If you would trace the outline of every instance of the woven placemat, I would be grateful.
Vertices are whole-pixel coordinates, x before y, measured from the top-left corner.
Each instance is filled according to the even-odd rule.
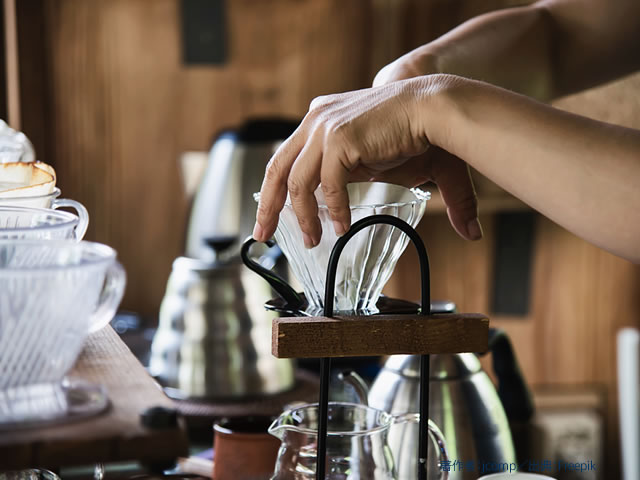
[[[295,383],[292,389],[273,395],[243,399],[236,399],[209,401],[201,400],[175,400],[175,406],[187,422],[188,427],[203,427],[210,428],[214,420],[226,417],[236,417],[250,415],[261,415],[276,416],[280,414],[286,405],[296,402],[312,403],[317,401],[319,389],[319,380],[318,376],[310,372],[298,369],[295,375]]]

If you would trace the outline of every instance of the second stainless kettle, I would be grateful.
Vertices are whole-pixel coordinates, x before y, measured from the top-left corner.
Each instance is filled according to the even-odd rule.
[[[516,463],[516,455],[508,421],[528,422],[534,412],[529,391],[522,377],[510,343],[503,331],[491,328],[489,340],[490,351],[493,355],[493,366],[499,381],[498,392],[482,368],[479,360],[475,354],[431,355],[429,391],[429,407],[430,417],[441,429],[447,442],[451,463],[449,473],[449,480],[474,480],[484,473],[495,471],[496,465]],[[368,392],[363,381],[353,374],[344,377],[359,393],[360,400],[375,408],[394,414],[418,412],[420,357],[411,355],[393,355],[388,359]],[[416,447],[419,434],[415,426],[409,425],[402,428],[397,428],[389,434],[389,444],[396,462],[399,480],[415,479]]]
[[[252,233],[257,206],[251,194],[260,190],[266,167],[272,155],[283,140],[290,136],[298,125],[297,121],[276,118],[252,119],[237,128],[225,130],[218,134],[212,146],[204,175],[194,199],[189,219],[186,243],[186,257],[212,260],[212,253],[207,243],[210,238],[234,237],[242,240]],[[227,258],[237,256],[241,247],[237,242],[224,253]]]

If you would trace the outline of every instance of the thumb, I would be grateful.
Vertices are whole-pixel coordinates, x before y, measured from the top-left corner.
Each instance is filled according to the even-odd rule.
[[[482,229],[478,219],[478,202],[468,165],[457,157],[439,148],[433,148],[431,155],[431,180],[437,184],[447,209],[447,213],[451,224],[458,234],[469,240],[479,240],[482,236]]]

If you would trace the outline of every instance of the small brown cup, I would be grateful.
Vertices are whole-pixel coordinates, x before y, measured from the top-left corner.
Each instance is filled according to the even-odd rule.
[[[266,432],[274,419],[270,416],[248,416],[225,419],[214,423],[214,451],[213,480],[269,480],[274,472],[277,455],[280,444],[280,440]]]

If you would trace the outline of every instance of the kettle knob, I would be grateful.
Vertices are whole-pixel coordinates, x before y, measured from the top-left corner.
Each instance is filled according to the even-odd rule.
[[[222,253],[230,248],[237,240],[237,236],[229,235],[222,236],[208,237],[204,239],[204,242],[215,251],[216,258],[219,258]]]

